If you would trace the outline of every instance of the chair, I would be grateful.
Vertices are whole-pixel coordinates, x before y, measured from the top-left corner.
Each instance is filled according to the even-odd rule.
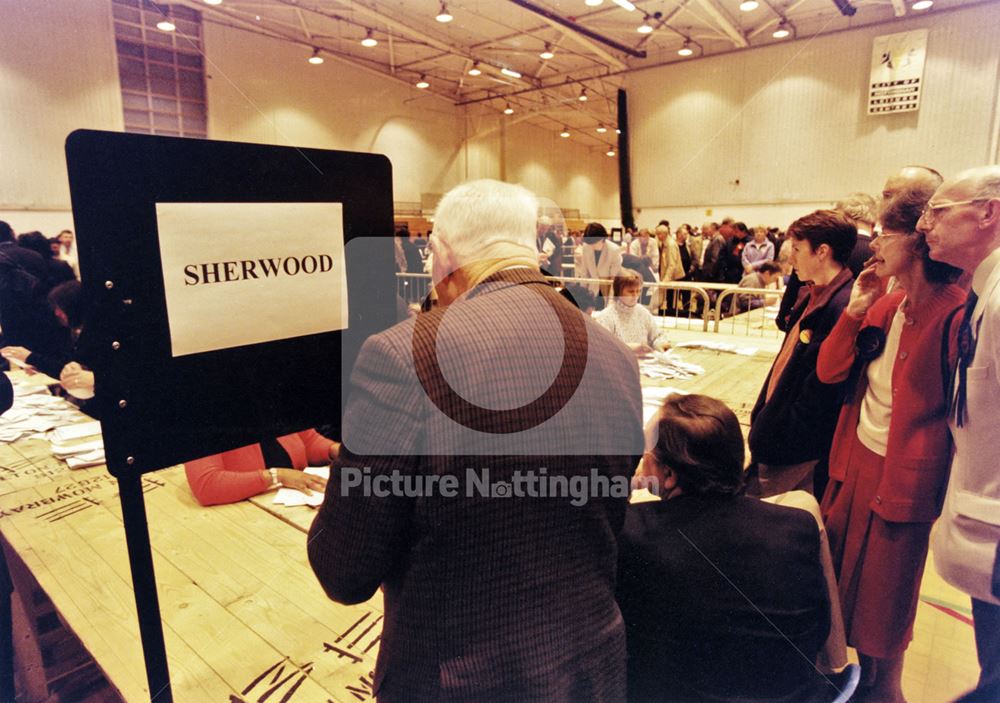
[[[832,699],[832,703],[848,703],[858,686],[860,681],[861,668],[858,664],[850,663],[841,672],[831,675],[829,678],[838,691],[838,695]]]

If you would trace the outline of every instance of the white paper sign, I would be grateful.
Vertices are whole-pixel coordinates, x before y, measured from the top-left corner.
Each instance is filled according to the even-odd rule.
[[[873,45],[868,110],[868,115],[918,111],[928,32],[927,28],[912,31],[874,37]]]
[[[173,357],[345,329],[348,318],[342,203],[156,203],[157,222]]]

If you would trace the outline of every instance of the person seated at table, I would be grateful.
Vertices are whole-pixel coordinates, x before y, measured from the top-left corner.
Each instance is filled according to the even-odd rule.
[[[780,266],[771,260],[760,264],[757,269],[744,275],[739,284],[739,288],[768,288],[775,287],[781,271]],[[739,310],[745,311],[762,307],[772,299],[777,300],[777,296],[766,296],[758,294],[739,294]]]
[[[808,511],[770,504],[738,494],[743,483],[744,443],[736,416],[723,402],[706,396],[671,394],[646,426],[646,450],[637,478],[661,500],[629,505],[619,543],[617,599],[626,625],[628,696],[629,701],[829,701],[837,694],[813,666],[830,630],[830,602],[821,560],[821,539],[817,523]]]
[[[657,326],[656,319],[645,307],[638,305],[643,283],[639,274],[629,269],[625,269],[613,278],[613,295],[611,304],[595,315],[595,319],[637,354],[644,355],[654,351],[664,351],[670,347],[667,337]]]
[[[83,325],[82,312],[82,295],[80,282],[74,279],[58,285],[49,292],[47,298],[53,325],[57,325],[62,331],[61,344],[40,350],[17,345],[10,345],[0,348],[0,353],[4,358],[28,365],[54,378],[59,378],[64,368],[74,358],[79,337]]]
[[[236,502],[282,486],[297,489],[308,495],[314,491],[324,491],[327,481],[322,477],[304,473],[303,469],[310,465],[327,465],[337,457],[339,444],[310,429],[187,462],[184,466],[188,482],[193,494],[200,504],[206,506]]]
[[[565,298],[585,314],[590,316],[596,308],[595,296],[586,288],[578,284],[567,284],[558,292]]]

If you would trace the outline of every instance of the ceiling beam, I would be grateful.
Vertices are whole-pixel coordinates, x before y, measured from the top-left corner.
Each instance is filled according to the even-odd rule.
[[[627,46],[594,31],[574,21],[557,14],[528,0],[508,0],[511,2],[542,17],[546,22],[554,26],[559,25],[577,34],[610,47],[622,53],[638,58],[646,58],[646,52]]]
[[[734,44],[736,46],[742,48],[748,47],[749,43],[745,36],[739,31],[733,22],[721,7],[716,4],[714,0],[699,0],[699,3],[719,27]]]
[[[625,69],[628,66],[623,61],[597,44],[586,37],[559,25],[555,21],[544,18],[546,22],[560,31],[563,36],[575,42],[583,48],[595,54],[606,62],[612,67],[619,70]]]

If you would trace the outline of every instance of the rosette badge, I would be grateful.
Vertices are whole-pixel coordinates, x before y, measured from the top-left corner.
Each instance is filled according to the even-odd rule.
[[[858,335],[856,341],[856,352],[859,359],[866,362],[878,358],[881,354],[885,346],[886,336],[884,332],[881,328],[874,326],[869,326],[861,330]]]

